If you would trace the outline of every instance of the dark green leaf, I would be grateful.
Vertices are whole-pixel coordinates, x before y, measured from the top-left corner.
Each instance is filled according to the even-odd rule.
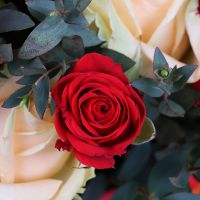
[[[51,98],[50,107],[50,111],[53,116],[56,106],[56,104],[53,98]]]
[[[160,113],[161,113],[167,116],[172,117],[184,117],[185,113],[185,112],[184,108],[173,101],[171,100],[166,100],[168,101],[164,101],[160,103],[159,108]]]
[[[175,152],[165,157],[156,163],[152,169],[150,173],[149,179],[148,182],[148,187],[149,191],[156,193],[156,195],[161,196],[169,193],[175,190],[175,188],[171,183],[169,178],[172,177],[177,176],[186,162],[188,154],[187,152]]]
[[[17,81],[16,83],[23,85],[31,85],[35,83],[38,79],[40,76],[41,75],[31,75],[27,76],[24,76]]]
[[[138,79],[132,82],[132,86],[136,88],[146,94],[152,97],[161,97],[164,93],[164,92],[160,87],[159,89],[158,84],[155,80],[148,78],[141,78],[139,79]]]
[[[89,4],[90,4],[92,0],[75,0],[76,7],[75,5],[76,8],[80,13],[84,11]]]
[[[101,44],[103,42],[98,38],[97,33],[89,29],[88,27],[82,26],[75,24],[68,24],[68,29],[66,31],[65,36],[70,36],[77,35],[81,37],[83,41],[85,47],[89,47]]]
[[[65,11],[69,12],[75,9],[75,6],[73,0],[68,1],[70,0],[55,0],[55,5],[57,10],[67,10]]]
[[[112,196],[111,200],[134,200],[136,196],[136,194],[137,184],[134,182],[131,182],[127,183],[123,185],[120,187],[119,188],[115,193],[113,197]]]
[[[52,49],[61,41],[65,34],[68,26],[64,21],[63,19],[59,17],[55,17],[51,16],[52,17],[48,17],[37,26],[30,34],[24,43],[19,53],[19,57],[23,59],[30,59],[43,54]]]
[[[154,69],[168,68],[169,66],[164,56],[158,47],[155,49],[155,50],[153,62]]]
[[[142,145],[136,146],[132,146],[131,148],[126,155],[125,159],[118,173],[118,179],[123,180],[121,181],[127,180],[125,181],[133,180],[133,178],[137,176],[140,172],[142,172],[147,165],[148,162],[151,154],[151,148],[150,143],[147,143]]]
[[[1,21],[0,29],[0,33],[12,31],[17,31],[29,28],[34,26],[35,25],[33,21],[25,14],[21,12],[15,10],[7,9],[1,9],[0,12],[0,23]]]
[[[50,87],[50,83],[49,78],[48,76],[44,76],[43,78],[36,82],[33,86],[34,101],[36,109],[40,117],[43,118],[44,114],[48,104],[49,95]]]
[[[198,195],[196,195],[191,193],[183,192],[179,192],[181,193],[177,193],[171,194],[161,199],[162,200],[200,200],[200,196]]]
[[[28,8],[31,14],[37,19],[41,21],[47,16],[50,12],[55,10],[55,2],[50,0],[27,0],[25,1]]]
[[[142,129],[139,135],[133,142],[133,144],[137,145],[141,145],[140,144],[148,142],[154,139],[156,135],[156,130],[154,125],[151,119],[150,119],[146,117],[145,121],[142,127]]]
[[[0,64],[1,64],[12,61],[13,57],[12,49],[12,45],[10,44],[1,44],[0,47]]]
[[[192,65],[188,65],[178,68],[174,73],[174,77],[171,77],[175,80],[173,85],[172,92],[175,92],[183,88],[190,77],[196,69],[197,67],[197,65],[194,65],[190,64]],[[176,78],[179,80],[177,80],[174,78],[178,77],[180,78]]]
[[[176,187],[181,189],[185,189],[185,191],[188,185],[189,176],[189,172],[185,170],[182,170],[179,174],[179,175],[175,177],[171,177],[169,178],[172,184]]]
[[[23,87],[14,92],[11,96],[9,96],[7,100],[3,103],[2,107],[7,108],[12,108],[18,106],[21,102],[23,100],[24,96],[28,94],[31,90],[32,89],[31,86],[27,86]]]
[[[83,56],[85,50],[84,49],[83,41],[82,41],[81,37],[77,36],[73,36],[71,37],[65,37],[62,41],[62,43],[61,43],[64,50],[68,55],[75,58],[79,58],[79,57]]]
[[[13,75],[19,76],[24,75],[29,75],[42,74],[46,72],[46,68],[45,67],[42,63],[39,58],[36,58],[32,60],[23,60],[15,58],[12,62],[8,64],[8,68],[9,72]]]
[[[100,53],[104,55],[112,58],[116,63],[121,64],[121,65],[123,69],[123,71],[127,71],[128,70],[135,65],[135,62],[128,57],[123,54],[120,53],[116,51],[110,49],[102,48],[100,52]]]

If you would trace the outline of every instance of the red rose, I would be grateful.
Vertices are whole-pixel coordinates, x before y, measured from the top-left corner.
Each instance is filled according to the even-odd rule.
[[[194,89],[200,92],[200,80],[192,84],[193,89]]]
[[[116,191],[116,189],[111,189],[107,191],[100,197],[100,200],[111,200],[114,195]]]
[[[114,166],[114,160],[113,156],[126,153],[126,147],[133,142],[135,138],[139,135],[146,113],[144,103],[140,97],[130,85],[119,64],[115,63],[111,58],[95,53],[91,53],[84,56],[76,63],[72,71],[60,79],[52,91],[53,97],[56,103],[55,120],[55,127],[61,139],[57,141],[56,146],[59,149],[72,150],[77,158],[81,163],[98,168],[109,168]]]
[[[200,182],[195,176],[191,175],[189,178],[189,186],[192,193],[195,194],[200,195]]]

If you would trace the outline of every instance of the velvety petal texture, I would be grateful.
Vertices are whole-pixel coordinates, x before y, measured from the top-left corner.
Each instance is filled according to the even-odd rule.
[[[47,110],[44,120],[41,120],[37,115],[33,102],[31,100],[29,109],[25,106],[23,106],[12,109],[0,108],[0,188],[0,200],[7,200],[58,200],[67,199],[71,200],[77,195],[75,194],[82,192],[87,180],[94,177],[94,168],[84,168],[84,166],[80,166],[80,162],[76,159],[72,153],[60,152],[55,149],[55,143],[58,137],[51,116]],[[0,84],[0,106],[6,98],[20,86],[14,83],[18,80],[14,77]]]
[[[124,154],[128,145],[132,143],[139,134],[145,118],[146,112],[144,104],[141,98],[137,93],[130,85],[119,64],[115,63],[111,58],[95,53],[90,53],[82,57],[74,66],[70,73],[60,79],[52,91],[52,94],[56,103],[55,126],[59,136],[60,136],[60,140],[57,141],[56,145],[57,149],[72,150],[80,162],[86,165],[95,167],[96,168],[110,168],[114,166],[114,156]]]

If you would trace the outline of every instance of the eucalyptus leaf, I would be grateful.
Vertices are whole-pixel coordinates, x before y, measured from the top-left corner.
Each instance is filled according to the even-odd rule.
[[[80,13],[84,11],[89,4],[90,4],[92,0],[75,0],[76,4],[75,6],[76,8]]]
[[[10,44],[1,44],[0,47],[0,64],[6,63],[11,61],[13,60],[12,45]]]
[[[30,92],[32,88],[30,87],[32,86],[25,86],[17,90],[10,96],[5,100],[2,106],[2,107],[7,108],[12,108],[18,106],[21,102],[25,96],[26,95]]]
[[[179,151],[175,152],[174,152],[166,156],[162,159],[157,162],[153,167],[150,173],[149,179],[148,182],[148,187],[149,191],[154,192],[156,195],[161,196],[162,196],[171,192],[175,191],[176,188],[173,185],[170,181],[169,177],[173,177],[178,175],[182,168],[186,163],[188,155],[188,153],[183,151],[177,152]]]
[[[186,65],[175,70],[173,79],[175,79],[173,83],[172,93],[173,92],[177,92],[177,91],[182,89],[183,88],[190,77],[196,69],[197,67],[197,65],[192,64],[190,65]],[[177,81],[176,78],[174,78],[177,77]]]
[[[135,146],[131,146],[131,148],[130,148],[125,156],[125,160],[123,161],[122,165],[119,169],[118,174],[118,179],[122,181],[128,181],[132,180],[137,176],[144,170],[147,165],[150,158],[151,152],[152,151],[150,143],[146,143],[141,145]]]
[[[145,121],[142,127],[142,129],[139,135],[133,142],[134,145],[138,145],[148,142],[152,140],[156,137],[156,130],[154,125],[151,119],[146,117]]]
[[[65,36],[72,36],[77,35],[81,37],[83,41],[83,43],[85,47],[89,47],[98,45],[102,43],[102,41],[98,38],[97,33],[91,30],[87,27],[83,25],[82,26],[79,24],[68,24],[68,27],[66,31]]]
[[[132,86],[136,88],[142,92],[152,97],[160,97],[164,94],[164,90],[160,89],[157,82],[156,81],[149,78],[139,78],[141,79],[137,79],[132,82]]]
[[[34,17],[40,21],[42,21],[48,14],[56,9],[55,6],[55,2],[51,0],[26,0],[25,2],[30,12],[33,16]]]
[[[67,10],[65,11],[69,12],[75,9],[75,6],[73,0],[68,1],[70,0],[55,0],[55,5],[57,10]]]
[[[34,101],[36,109],[40,117],[43,118],[44,114],[48,104],[49,95],[50,87],[50,81],[48,76],[44,76],[33,85],[33,89]]]
[[[161,102],[158,109],[159,109],[159,112],[167,116],[172,117],[184,117],[185,113],[185,112],[184,108],[180,105],[171,100],[168,99],[168,100]]]
[[[154,69],[168,68],[169,66],[164,56],[158,47],[155,49],[155,50],[153,62]]]
[[[12,61],[13,62],[8,63],[8,71],[13,75],[19,76],[24,75],[29,75],[42,74],[46,72],[46,70],[45,66],[44,66],[39,58],[37,58],[30,60],[24,60],[16,58]]]
[[[103,55],[110,57],[117,63],[121,65],[123,69],[123,71],[126,71],[133,67],[135,64],[135,62],[128,57],[126,56],[125,55],[113,50],[104,48],[101,48],[100,54],[101,53]]]
[[[67,37],[63,38],[62,42],[61,43],[64,50],[68,55],[75,58],[79,58],[79,57],[83,56],[84,52],[85,51],[83,42],[81,38],[82,37],[77,36],[73,36],[71,37]]]
[[[27,76],[24,76],[15,82],[22,85],[32,85],[33,84],[39,79],[40,75],[31,75]]]
[[[111,200],[134,200],[136,196],[137,184],[134,182],[130,182],[128,183],[127,183],[123,185],[115,192],[113,197],[111,197]]]
[[[25,14],[16,10],[6,9],[0,9],[0,20],[1,24],[0,29],[0,33],[13,31],[17,31],[27,29],[33,27],[35,25],[33,21]]]
[[[66,33],[67,28],[68,26],[61,17],[51,16],[49,17],[48,17],[37,26],[30,34],[24,43],[18,55],[20,59],[30,59],[41,55],[54,48],[62,39]]]
[[[56,104],[53,98],[51,97],[50,105],[50,109],[51,115],[53,115],[56,107]]]
[[[188,184],[189,176],[189,172],[185,170],[183,170],[177,175],[179,176],[174,177],[170,177],[169,179],[174,186],[181,189],[185,189],[186,191]]]
[[[171,194],[161,199],[162,200],[200,200],[200,196],[198,195],[197,195],[190,193],[184,192],[181,192],[177,193]]]

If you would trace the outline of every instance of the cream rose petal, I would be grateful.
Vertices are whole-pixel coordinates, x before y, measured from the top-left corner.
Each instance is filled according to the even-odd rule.
[[[84,191],[84,189],[82,189],[86,184],[87,181],[92,178],[95,177],[94,168],[88,167],[90,168],[85,168],[85,166],[83,165],[77,166],[79,165],[77,160],[74,160],[76,164],[77,167],[73,167],[70,174],[67,178],[68,182],[67,180],[64,185],[61,188],[53,200],[63,200],[67,199],[71,200],[78,193],[83,193]],[[66,177],[67,171],[68,169],[67,168],[62,172],[61,176]]]
[[[140,51],[140,42],[134,37],[123,23],[116,12],[115,8],[114,8],[113,4],[110,3],[109,8],[110,6],[109,15],[110,23],[112,30],[112,35],[110,39],[108,41],[108,48],[118,51],[135,60],[136,56],[138,55],[138,51]]]
[[[187,4],[188,0],[174,0],[168,11],[167,13],[166,11],[166,15],[160,24],[156,29],[148,42],[148,44],[155,47],[157,46],[162,49],[165,53],[171,54],[176,50],[178,45],[179,45],[183,38],[185,33],[185,24],[184,17],[180,19],[180,16],[177,20],[177,15],[178,15],[180,11],[180,15],[184,15],[183,14]],[[180,52],[185,52],[185,49],[179,49]],[[188,42],[186,41],[188,40],[184,41],[182,42]],[[176,27],[177,25],[178,23],[178,27]]]
[[[90,4],[89,6],[84,13],[85,16],[87,20],[90,24],[94,21],[98,29],[98,35],[101,40],[105,41],[109,39],[111,35],[111,30],[109,22],[109,18],[108,14],[109,10],[109,2],[112,0],[100,0],[102,1],[97,0],[93,0]]]
[[[194,52],[195,55],[199,63],[200,63],[200,36],[199,38],[200,32],[200,13],[198,13],[199,0],[191,0],[187,8],[186,15],[186,26],[189,37],[190,43]],[[198,66],[198,68],[195,73],[194,75],[193,82],[198,81],[200,78],[200,66]]]
[[[58,172],[63,168],[66,162],[69,158],[71,154],[67,152],[59,152],[54,146],[56,141],[57,135],[52,123],[46,122],[48,121],[41,120],[32,115],[25,106],[17,109],[16,114],[17,116],[15,130],[15,163],[16,181],[20,182],[25,181],[31,181],[39,179],[42,179],[54,176]]]
[[[15,179],[14,168],[14,157],[13,138],[13,133],[15,121],[15,109],[9,109],[0,108],[0,128],[1,132],[0,139],[0,181],[4,183],[13,183]]]
[[[0,183],[0,199],[3,200],[48,200],[52,199],[55,194],[58,190],[62,183],[62,181],[51,179],[46,179],[48,180],[44,180],[32,182],[23,183],[15,184],[6,184]]]

